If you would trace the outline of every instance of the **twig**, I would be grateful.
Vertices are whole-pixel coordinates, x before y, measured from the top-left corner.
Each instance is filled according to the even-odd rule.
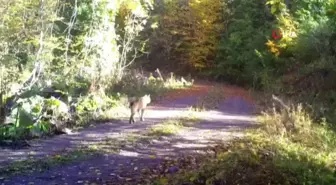
[[[272,95],[272,99],[276,101],[284,108],[285,108],[288,113],[290,109],[290,107],[289,106],[285,104],[282,100],[273,94]]]
[[[157,72],[159,76],[162,81],[164,81],[164,80],[159,69],[158,68],[155,70],[156,74]]]
[[[272,95],[272,99],[278,102],[285,110],[285,118],[282,122],[287,132],[288,131],[292,131],[296,129],[295,122],[294,118],[291,116],[290,115],[290,107],[284,103],[281,99],[277,97],[273,94]],[[287,123],[289,122],[290,124],[290,128],[289,125]]]
[[[66,41],[65,56],[65,60],[67,64],[68,62],[68,54],[69,46],[71,42],[71,36],[72,38],[71,31],[72,29],[77,17],[78,7],[77,3],[78,4],[77,0],[75,0],[74,10],[69,22],[69,26],[65,29],[66,31],[67,29],[68,33],[65,40]]]

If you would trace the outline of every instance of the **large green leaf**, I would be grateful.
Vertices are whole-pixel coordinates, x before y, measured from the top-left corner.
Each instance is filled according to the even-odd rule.
[[[32,117],[25,109],[21,108],[19,108],[19,113],[18,120],[19,118],[18,122],[19,121],[17,126],[20,127],[24,127],[26,128],[33,125],[34,123],[34,121]]]
[[[271,8],[271,13],[273,14],[277,11],[277,7],[273,6]]]

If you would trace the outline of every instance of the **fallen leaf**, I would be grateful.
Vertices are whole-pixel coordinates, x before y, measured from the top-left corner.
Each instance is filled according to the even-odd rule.
[[[161,185],[167,185],[168,183],[168,179],[163,177],[163,178],[160,179],[159,182]]]
[[[141,172],[145,173],[145,172],[149,171],[148,170],[144,168],[145,169],[141,169]]]
[[[152,155],[150,155],[149,158],[156,159],[156,156]]]

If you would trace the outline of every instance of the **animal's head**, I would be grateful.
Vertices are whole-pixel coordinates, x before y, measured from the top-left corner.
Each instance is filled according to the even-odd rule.
[[[152,101],[151,100],[150,94],[146,94],[143,98],[145,103],[148,104]]]

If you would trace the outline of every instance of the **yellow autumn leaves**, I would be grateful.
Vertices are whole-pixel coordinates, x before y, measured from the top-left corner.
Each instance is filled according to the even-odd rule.
[[[274,42],[274,41],[269,40],[266,42],[266,46],[268,46],[269,51],[276,56],[279,56],[280,55],[280,51],[278,47]]]
[[[183,6],[180,6],[177,1],[172,1],[166,4],[166,12],[162,16],[160,33],[161,33],[160,39],[165,43],[167,54],[178,56],[172,60],[177,60],[178,63],[191,70],[201,70],[212,66],[216,48],[219,42],[218,38],[224,29],[224,25],[221,20],[222,18],[222,0],[203,1],[197,0],[192,0]],[[172,47],[168,45],[173,45]]]

